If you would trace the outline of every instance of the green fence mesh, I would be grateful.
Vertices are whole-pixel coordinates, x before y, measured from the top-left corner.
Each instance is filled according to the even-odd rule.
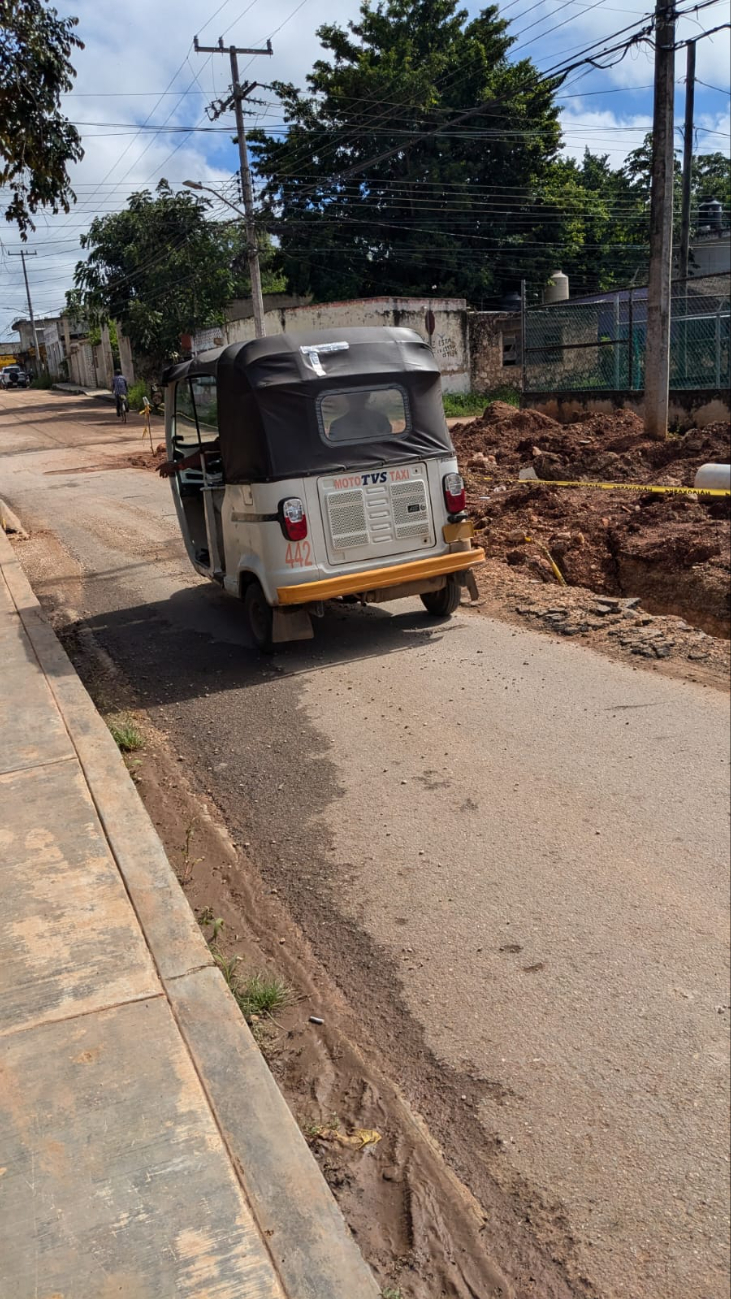
[[[525,345],[526,391],[533,392],[591,390],[643,390],[647,307],[646,290],[621,291],[601,301],[557,304],[526,312]],[[670,387],[675,389],[728,388],[731,383],[730,315],[728,291],[714,293],[700,292],[692,280],[675,284],[671,301]]]

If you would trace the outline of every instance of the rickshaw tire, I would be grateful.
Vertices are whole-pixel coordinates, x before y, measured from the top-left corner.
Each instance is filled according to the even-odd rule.
[[[420,597],[425,608],[431,616],[443,618],[449,616],[457,610],[461,601],[461,585],[455,577],[448,577],[445,586],[436,591],[423,593]]]
[[[250,632],[256,647],[262,653],[270,654],[274,652],[273,631],[273,611],[266,598],[262,587],[257,579],[252,579],[246,587],[244,594],[244,607]]]

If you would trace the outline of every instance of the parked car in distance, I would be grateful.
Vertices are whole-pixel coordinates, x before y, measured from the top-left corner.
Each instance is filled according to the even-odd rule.
[[[24,388],[28,386],[28,377],[25,371],[19,365],[10,365],[3,367],[0,371],[0,385],[6,389],[10,387],[22,387]]]

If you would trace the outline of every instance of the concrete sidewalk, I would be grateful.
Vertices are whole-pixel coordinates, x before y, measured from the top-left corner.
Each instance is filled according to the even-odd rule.
[[[110,389],[102,388],[85,387],[81,385],[70,382],[54,382],[52,386],[52,390],[72,395],[82,395],[97,399],[105,400],[114,403],[114,396]]]
[[[39,607],[4,533],[0,530],[0,1004],[0,1292],[4,1299],[214,1299],[374,1299],[378,1291],[208,949],[113,741]]]

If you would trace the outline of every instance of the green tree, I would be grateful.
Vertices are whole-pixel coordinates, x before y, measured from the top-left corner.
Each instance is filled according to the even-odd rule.
[[[695,154],[692,160],[691,181],[691,210],[692,230],[696,229],[699,204],[708,199],[718,199],[723,205],[725,223],[728,227],[731,210],[731,159],[723,153],[716,152],[705,154]],[[641,146],[628,155],[623,168],[623,173],[638,193],[642,193],[649,213],[652,145],[652,133],[648,133]],[[682,166],[677,156],[674,162],[674,198],[675,238],[679,238],[682,194]]]
[[[283,138],[254,134],[251,141],[258,173],[265,181],[264,197],[269,227],[279,240],[281,264],[293,291],[312,291],[320,301],[369,294],[458,294],[477,302],[512,286],[523,276],[542,281],[551,269],[562,234],[555,212],[538,197],[561,144],[553,93],[556,83],[542,82],[530,60],[507,62],[512,39],[495,5],[487,7],[471,20],[454,0],[363,0],[359,19],[346,28],[326,23],[317,33],[327,57],[317,61],[307,79],[308,91],[278,84],[288,130]]]
[[[84,157],[79,134],[60,110],[60,96],[71,90],[76,72],[69,61],[73,48],[83,49],[83,44],[74,33],[77,18],[60,18],[55,9],[45,7],[40,0],[0,0],[0,185],[8,186],[12,197],[5,210],[5,220],[16,223],[23,241],[35,226],[32,218],[39,208],[68,212],[75,197],[69,181],[67,165]]]
[[[692,177],[692,194],[697,204],[706,199],[718,199],[724,206],[724,222],[727,228],[731,222],[731,159],[728,155],[718,152],[706,154],[698,154],[693,158]]]
[[[572,294],[591,293],[630,283],[638,277],[642,280],[646,276],[648,255],[648,210],[645,188],[619,169],[612,169],[607,155],[595,155],[587,148],[581,163],[564,159],[554,165],[546,192],[552,194],[554,205],[564,211],[563,239],[560,266],[570,277]]]
[[[81,239],[81,246],[89,251],[86,260],[78,262],[74,274],[75,290],[67,295],[69,308],[95,324],[114,319],[130,339],[139,363],[151,375],[156,375],[168,359],[179,353],[181,336],[222,323],[224,306],[235,297],[247,296],[250,291],[244,231],[239,221],[212,222],[207,219],[208,202],[186,192],[174,192],[166,181],[160,181],[154,194],[145,190],[132,195],[124,212],[96,218]],[[263,246],[263,280],[266,292],[280,288],[280,282],[267,269],[270,248]]]

